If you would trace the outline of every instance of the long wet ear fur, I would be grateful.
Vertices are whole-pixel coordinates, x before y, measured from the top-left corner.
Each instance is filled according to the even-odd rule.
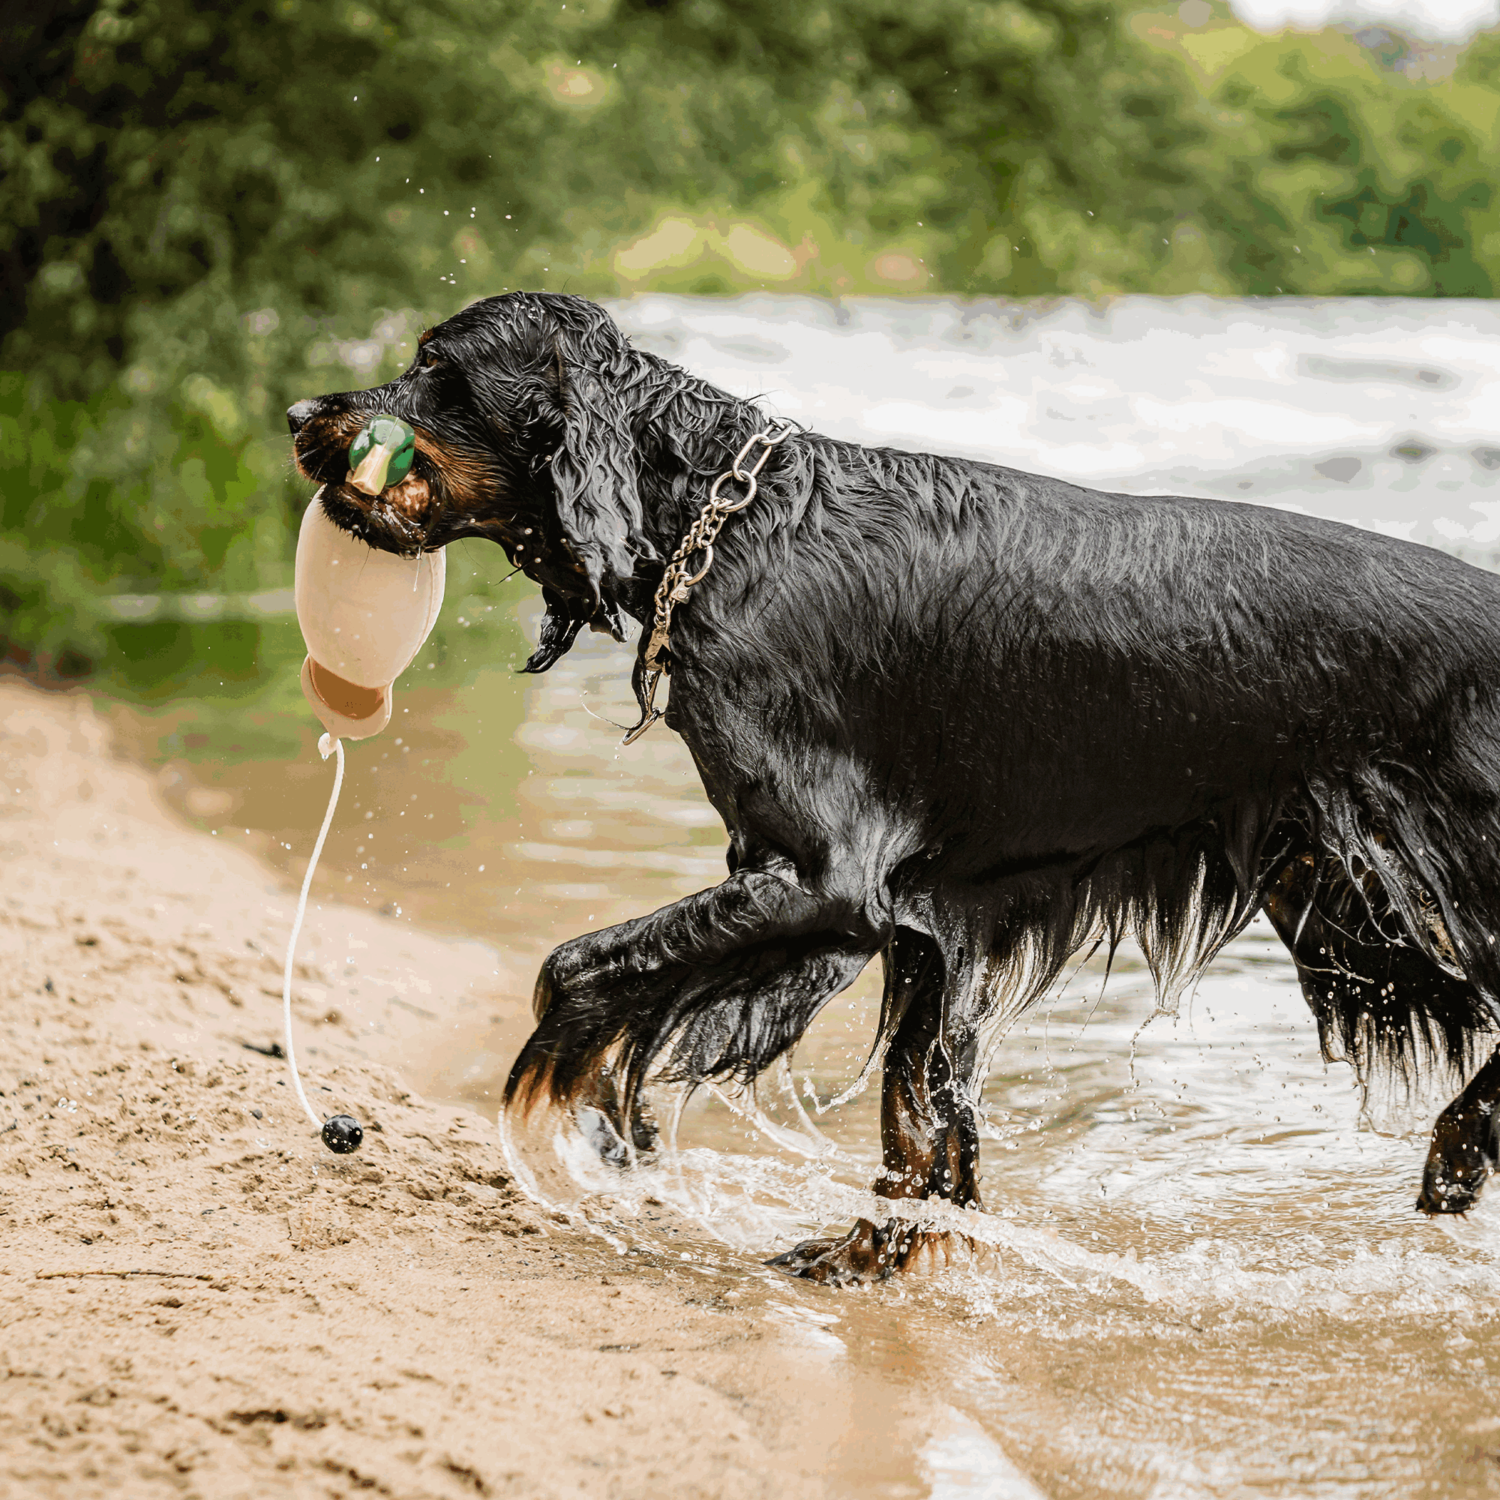
[[[540,673],[548,671],[572,646],[577,636],[589,619],[590,607],[582,602],[568,599],[545,586],[542,591],[546,608],[542,620],[537,646],[520,670],[525,673]]]
[[[636,443],[631,402],[649,376],[646,365],[605,312],[580,298],[556,296],[545,299],[555,328],[556,397],[561,417],[562,443],[550,461],[558,525],[588,579],[595,605],[612,605],[633,575],[638,560],[655,557],[644,531],[642,504],[636,479]]]
[[[610,635],[617,641],[625,640],[625,621],[619,610],[607,601],[596,607],[588,602],[563,596],[545,585],[542,590],[545,607],[537,646],[520,670],[526,673],[541,673],[547,671],[572,647],[577,636],[585,625]]]

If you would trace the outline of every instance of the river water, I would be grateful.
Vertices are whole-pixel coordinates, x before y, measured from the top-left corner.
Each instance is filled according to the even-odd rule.
[[[1126,953],[1109,981],[1090,963],[1011,1032],[986,1089],[985,1214],[958,1217],[982,1248],[972,1264],[860,1294],[806,1287],[760,1269],[763,1257],[875,1208],[865,1188],[878,1155],[875,1089],[824,1109],[859,1073],[873,1030],[879,981],[872,971],[827,1010],[794,1058],[778,1118],[799,1129],[768,1134],[710,1097],[687,1111],[672,1166],[627,1179],[594,1167],[547,1177],[621,1253],[684,1258],[721,1287],[733,1283],[805,1345],[807,1361],[869,1397],[826,1438],[829,1494],[965,1496],[1448,1496],[1500,1494],[1500,1190],[1464,1221],[1430,1222],[1413,1213],[1427,1127],[1442,1098],[1362,1102],[1346,1067],[1325,1065],[1284,951],[1260,922],[1229,947],[1176,1019],[1156,1018],[1144,968]],[[1500,311],[1482,302],[1127,300],[1109,307],[1001,308],[915,300],[828,305],[784,299],[717,301],[648,297],[616,309],[639,342],[774,410],[841,437],[984,457],[1105,487],[1195,493],[1303,509],[1488,558],[1500,539]],[[625,650],[589,636],[544,679],[515,677],[503,629],[477,633],[473,658],[441,688],[409,673],[391,732],[350,752],[350,784],[320,879],[328,891],[497,943],[527,969],[560,940],[659,906],[722,878],[724,838],[683,747],[661,726],[626,751],[614,726],[634,720]],[[300,870],[327,791],[307,730],[300,760],[237,754],[214,742],[169,770],[180,802],[208,826],[230,828],[290,873]],[[442,1074],[447,1095],[492,1114],[525,1025],[505,1021],[474,1037],[463,1075]],[[905,1464],[871,1464],[876,1432],[901,1432]],[[516,624],[534,633],[536,601],[518,596]],[[680,1216],[669,1246],[659,1223],[667,1211]],[[453,621],[477,606],[450,599]]]

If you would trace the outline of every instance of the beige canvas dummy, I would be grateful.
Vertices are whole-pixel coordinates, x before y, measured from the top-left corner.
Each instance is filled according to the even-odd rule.
[[[444,593],[445,557],[441,551],[407,559],[380,552],[336,526],[324,511],[321,489],[308,506],[299,531],[294,580],[295,607],[308,652],[300,674],[304,695],[327,731],[317,745],[323,758],[336,757],[336,771],[327,809],[305,873],[289,938],[283,974],[283,1037],[287,1067],[300,1105],[330,1150],[343,1156],[360,1148],[364,1131],[353,1115],[339,1114],[323,1120],[307,1098],[296,1062],[292,1002],[295,954],[316,869],[337,808],[346,763],[342,739],[364,739],[380,732],[391,720],[393,682],[417,654],[436,621]],[[389,461],[389,453],[381,455],[381,477]]]
[[[441,550],[409,559],[379,551],[335,525],[324,512],[320,491],[308,506],[301,525],[296,556],[294,591],[296,614],[309,652],[300,675],[305,696],[331,737],[358,740],[378,734],[391,720],[393,682],[415,657],[434,626],[444,595],[445,555]]]

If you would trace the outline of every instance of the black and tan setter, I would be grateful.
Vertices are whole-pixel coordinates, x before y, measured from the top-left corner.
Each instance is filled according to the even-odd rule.
[[[870,448],[798,430],[769,454],[753,504],[728,518],[710,570],[671,622],[668,725],[686,741],[729,836],[727,879],[653,914],[563,943],[545,963],[536,990],[537,1026],[509,1076],[508,1117],[562,1110],[605,1160],[624,1165],[654,1146],[650,1090],[752,1080],[793,1048],[819,1010],[879,954],[884,972],[882,1196],[979,1203],[978,1099],[991,1042],[1088,945],[1137,940],[1168,1008],[1228,940],[1263,910],[1290,951],[1327,1052],[1369,1069],[1443,1067],[1473,1078],[1438,1120],[1417,1207],[1432,1214],[1465,1211],[1495,1160],[1500,1052],[1482,1064],[1500,1004],[1500,579],[1439,552],[1339,524],[1244,503],[1104,493],[986,463]],[[542,589],[547,613],[531,672],[554,664],[586,624],[623,637],[627,620],[649,623],[661,574],[719,475],[767,420],[761,410],[630,344],[603,309],[575,296],[517,293],[477,302],[423,336],[412,367],[388,385],[300,402],[289,411],[297,462],[337,521],[375,546],[407,555],[466,537],[489,537]],[[871,1279],[956,1247],[906,1215],[798,1246],[775,1263],[818,1280]],[[402,417],[417,433],[412,473],[373,499],[347,484],[349,443],[373,412]]]

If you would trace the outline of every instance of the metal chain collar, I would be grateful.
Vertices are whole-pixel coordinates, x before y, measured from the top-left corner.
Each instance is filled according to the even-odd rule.
[[[664,713],[653,705],[660,679],[671,669],[662,655],[670,650],[669,630],[674,607],[687,601],[692,588],[705,578],[714,563],[714,544],[728,516],[748,506],[758,493],[758,476],[773,449],[795,431],[795,423],[779,418],[746,441],[728,469],[713,481],[707,501],[668,564],[655,595],[653,628],[642,661],[642,718],[626,735],[622,744],[634,744]],[[727,498],[722,491],[732,479],[746,488],[739,498]],[[747,469],[743,465],[758,443],[762,448],[753,465]],[[690,572],[689,560],[701,551],[702,563]]]

